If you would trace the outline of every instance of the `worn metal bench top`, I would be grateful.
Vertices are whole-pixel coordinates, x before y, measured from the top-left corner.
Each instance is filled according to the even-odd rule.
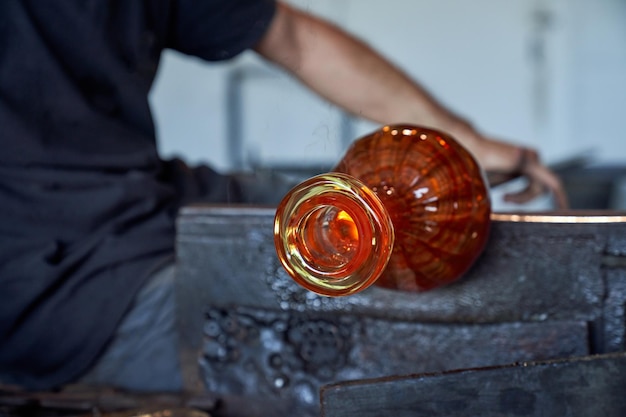
[[[458,282],[430,292],[414,294],[373,287],[350,297],[326,298],[307,291],[295,284],[280,267],[273,245],[273,208],[241,206],[195,206],[185,208],[179,216],[177,237],[179,320],[182,333],[185,380],[189,389],[204,387],[215,393],[231,393],[272,398],[288,410],[298,410],[299,415],[319,415],[319,388],[343,381],[504,365],[517,362],[570,358],[625,350],[626,250],[626,213],[594,212],[495,214],[487,249],[469,272]]]

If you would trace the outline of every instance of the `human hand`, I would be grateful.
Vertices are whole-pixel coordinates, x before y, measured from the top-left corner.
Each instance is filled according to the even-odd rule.
[[[469,123],[463,121],[454,125],[450,133],[472,152],[486,173],[489,185],[493,187],[516,178],[523,177],[527,180],[527,185],[523,190],[506,194],[504,200],[511,203],[522,204],[528,202],[537,197],[546,193],[552,194],[556,208],[561,209],[567,209],[569,204],[566,193],[559,177],[545,165],[542,162],[538,152],[534,149],[509,143],[500,139],[488,138],[477,132]]]
[[[541,162],[538,152],[536,150],[524,147],[517,147],[518,158],[515,168],[508,172],[496,171],[486,171],[489,184],[493,187],[513,179],[524,176],[527,180],[527,185],[523,190],[505,194],[504,201],[519,204],[525,203],[547,192],[551,193],[554,199],[555,204],[558,209],[568,209],[568,199],[562,184],[557,175]]]

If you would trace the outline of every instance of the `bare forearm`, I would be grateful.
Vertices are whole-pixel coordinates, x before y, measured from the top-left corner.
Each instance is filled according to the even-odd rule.
[[[561,207],[566,206],[566,197],[557,177],[540,163],[536,157],[529,163],[520,164],[521,156],[528,154],[518,146],[483,136],[467,122],[438,103],[425,89],[364,43],[329,23],[279,3],[277,14],[268,32],[256,49],[264,57],[284,68],[321,96],[356,115],[382,124],[411,123],[439,129],[452,135],[471,152],[486,171],[513,173],[520,171],[531,180],[531,189],[519,198],[528,199],[548,189],[554,192]]]
[[[279,10],[278,23],[274,33],[270,33],[266,42],[261,44],[258,49],[262,55],[286,69],[323,97],[354,114],[376,122],[388,124],[393,123],[410,122],[448,130],[461,121],[444,108],[424,89],[363,42],[345,34],[342,30],[330,24],[282,5]],[[272,37],[280,38],[281,48],[275,48]]]

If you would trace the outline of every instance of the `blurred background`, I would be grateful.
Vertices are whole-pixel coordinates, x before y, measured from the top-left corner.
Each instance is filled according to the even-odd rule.
[[[462,115],[486,133],[539,149],[544,159],[562,175],[574,208],[593,209],[626,209],[626,0],[291,0],[294,5],[334,21],[344,29],[359,36],[425,86],[445,104]],[[332,168],[352,140],[379,127],[346,114],[314,96],[276,68],[267,65],[249,52],[228,63],[208,64],[168,50],[165,55],[151,95],[160,149],[164,157],[181,156],[191,163],[207,163],[219,170],[273,170],[304,176]],[[550,209],[552,200],[547,197],[520,207],[501,202],[501,193],[524,185],[514,182],[492,191],[495,210]]]

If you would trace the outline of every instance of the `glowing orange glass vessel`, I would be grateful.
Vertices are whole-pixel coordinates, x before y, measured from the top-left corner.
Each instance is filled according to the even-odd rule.
[[[276,249],[281,263],[296,282],[308,289],[324,295],[337,296],[353,294],[373,284],[406,291],[424,291],[455,281],[467,271],[481,253],[488,238],[491,209],[487,185],[480,167],[470,153],[449,136],[437,131],[410,125],[394,125],[385,127],[354,142],[333,172],[316,176],[301,183],[288,193],[277,208],[274,231]]]

